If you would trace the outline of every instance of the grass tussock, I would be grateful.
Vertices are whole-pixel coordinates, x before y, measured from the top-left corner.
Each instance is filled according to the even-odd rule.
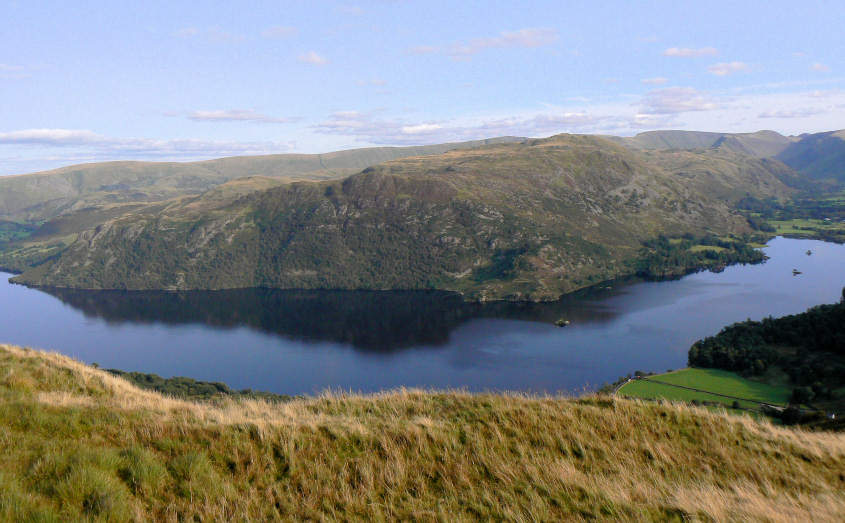
[[[403,390],[371,395],[334,394],[282,403],[226,399],[215,402],[186,402],[141,390],[112,375],[58,355],[0,345],[0,520],[215,520],[284,519],[392,520],[397,519],[448,520],[504,519],[521,521],[570,519],[751,520],[845,521],[845,436],[780,428],[744,417],[722,415],[674,404],[649,404],[607,397],[569,398]]]

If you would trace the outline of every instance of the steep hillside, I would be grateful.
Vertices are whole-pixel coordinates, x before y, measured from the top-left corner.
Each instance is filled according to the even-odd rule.
[[[637,152],[596,137],[563,135],[529,142],[492,145],[383,163],[340,181],[292,184],[249,194],[233,203],[214,208],[173,205],[148,213],[140,211],[107,222],[83,233],[59,258],[16,277],[15,281],[38,285],[92,288],[173,289],[252,287],[372,289],[433,288],[461,291],[476,299],[555,299],[562,293],[634,271],[631,263],[638,255],[643,240],[663,235],[747,232],[747,222],[733,211],[735,202],[747,194],[763,197],[788,195],[791,171],[780,163],[719,151],[655,151]]]
[[[697,149],[716,148],[761,158],[775,156],[791,144],[798,140],[793,137],[785,137],[774,131],[760,131],[752,133],[723,133],[669,130],[644,132],[629,138],[614,138],[618,142],[631,148],[647,150],[664,149]]]
[[[647,404],[607,397],[578,399],[402,390],[374,395],[326,395],[281,403],[225,398],[212,402],[181,401],[138,389],[119,378],[61,356],[0,345],[0,519],[12,521],[106,520],[408,520],[412,519],[536,521],[564,519],[766,521],[842,521],[845,516],[845,436],[785,429],[741,417],[670,404]]]
[[[351,174],[376,163],[411,156],[440,154],[449,150],[472,147],[489,143],[503,143],[523,140],[522,138],[503,137],[494,139],[423,146],[367,148],[321,154],[287,154],[225,158],[194,163],[122,161],[76,165],[45,172],[14,176],[0,177],[0,217],[42,220],[88,207],[130,202],[157,202],[185,195],[196,194],[232,179],[250,176],[258,176],[304,180],[336,179]]]
[[[800,141],[793,144],[778,154],[776,158],[798,171],[817,179],[828,180],[837,180],[841,183],[845,183],[845,130],[818,133],[803,137]]]

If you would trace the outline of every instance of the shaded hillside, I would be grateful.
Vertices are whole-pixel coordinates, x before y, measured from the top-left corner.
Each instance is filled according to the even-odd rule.
[[[500,144],[384,163],[340,181],[292,184],[249,194],[233,203],[205,211],[181,205],[165,208],[153,215],[139,212],[107,222],[83,234],[59,258],[17,277],[15,281],[41,285],[91,288],[176,289],[251,287],[362,289],[455,289],[477,299],[554,299],[562,293],[631,272],[642,241],[663,235],[748,232],[746,220],[732,210],[736,202],[747,194],[763,197],[788,195],[791,191],[782,181],[792,172],[781,164],[719,151],[633,151],[597,137],[564,135],[524,143]]]
[[[845,437],[839,434],[799,432],[740,417],[675,405],[647,404],[607,397],[567,398],[399,390],[375,395],[327,395],[278,403],[222,397],[214,402],[186,402],[139,389],[121,379],[58,355],[0,345],[0,519],[22,521],[83,520],[213,520],[348,519],[353,520],[464,519],[529,520],[544,519],[841,521],[845,516],[842,470],[845,466]]]
[[[798,140],[793,137],[787,137],[773,131],[759,131],[752,133],[724,133],[670,130],[644,132],[628,138],[613,138],[618,142],[632,148],[647,150],[672,149],[698,149],[715,148],[761,158],[774,156]]]
[[[800,141],[793,144],[778,154],[776,158],[798,171],[816,179],[827,180],[835,180],[845,184],[845,130],[818,133],[802,137]]]
[[[46,219],[88,207],[130,202],[157,202],[180,196],[199,193],[232,179],[258,175],[266,177],[313,180],[340,178],[379,162],[411,156],[440,154],[449,150],[471,147],[491,143],[519,141],[523,138],[503,137],[494,139],[423,146],[366,148],[322,154],[288,154],[236,157],[189,163],[124,161],[75,165],[45,172],[0,177],[0,214],[21,219]]]

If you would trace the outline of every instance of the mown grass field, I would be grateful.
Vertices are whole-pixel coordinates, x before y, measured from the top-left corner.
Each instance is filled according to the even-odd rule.
[[[649,377],[650,380],[702,390],[719,394],[779,405],[786,405],[791,391],[785,386],[774,386],[745,379],[732,372],[715,369],[688,368],[681,370]],[[718,402],[730,405],[734,401],[727,398],[642,380],[635,380],[620,388],[618,395],[648,399],[662,398],[667,400],[689,402],[693,400]],[[759,408],[753,403],[740,401],[742,408]]]
[[[646,403],[605,396],[571,398],[401,390],[371,395],[324,395],[281,403],[229,398],[193,403],[138,389],[122,379],[58,355],[0,345],[0,521],[107,521],[394,520],[459,521],[488,520],[529,521],[581,520],[842,521],[845,517],[845,435],[784,429],[743,416],[730,416],[675,404]]]

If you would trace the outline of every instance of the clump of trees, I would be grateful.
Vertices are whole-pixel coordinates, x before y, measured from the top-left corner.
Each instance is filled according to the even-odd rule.
[[[843,298],[838,304],[816,306],[800,314],[776,318],[768,317],[759,322],[750,320],[734,324],[725,328],[715,336],[708,337],[693,344],[688,353],[688,363],[692,366],[723,369],[736,372],[744,376],[753,376],[762,374],[773,365],[785,370],[795,385],[791,401],[797,404],[806,404],[817,398],[829,397],[832,389],[845,383],[845,295],[843,288]]]
[[[141,388],[155,391],[179,398],[195,400],[206,400],[226,396],[268,400],[281,402],[291,400],[289,396],[260,391],[254,391],[250,389],[234,390],[222,382],[212,382],[200,381],[186,377],[164,378],[156,374],[151,374],[136,372],[127,372],[115,369],[107,369],[107,372],[123,378]]]
[[[699,269],[716,269],[737,263],[757,263],[764,259],[763,253],[749,245],[750,238],[722,238],[710,235],[699,238],[689,233],[680,238],[672,239],[664,235],[644,242],[635,266],[638,275],[649,277],[667,277],[680,276]],[[692,249],[697,246],[714,247],[711,249]]]

